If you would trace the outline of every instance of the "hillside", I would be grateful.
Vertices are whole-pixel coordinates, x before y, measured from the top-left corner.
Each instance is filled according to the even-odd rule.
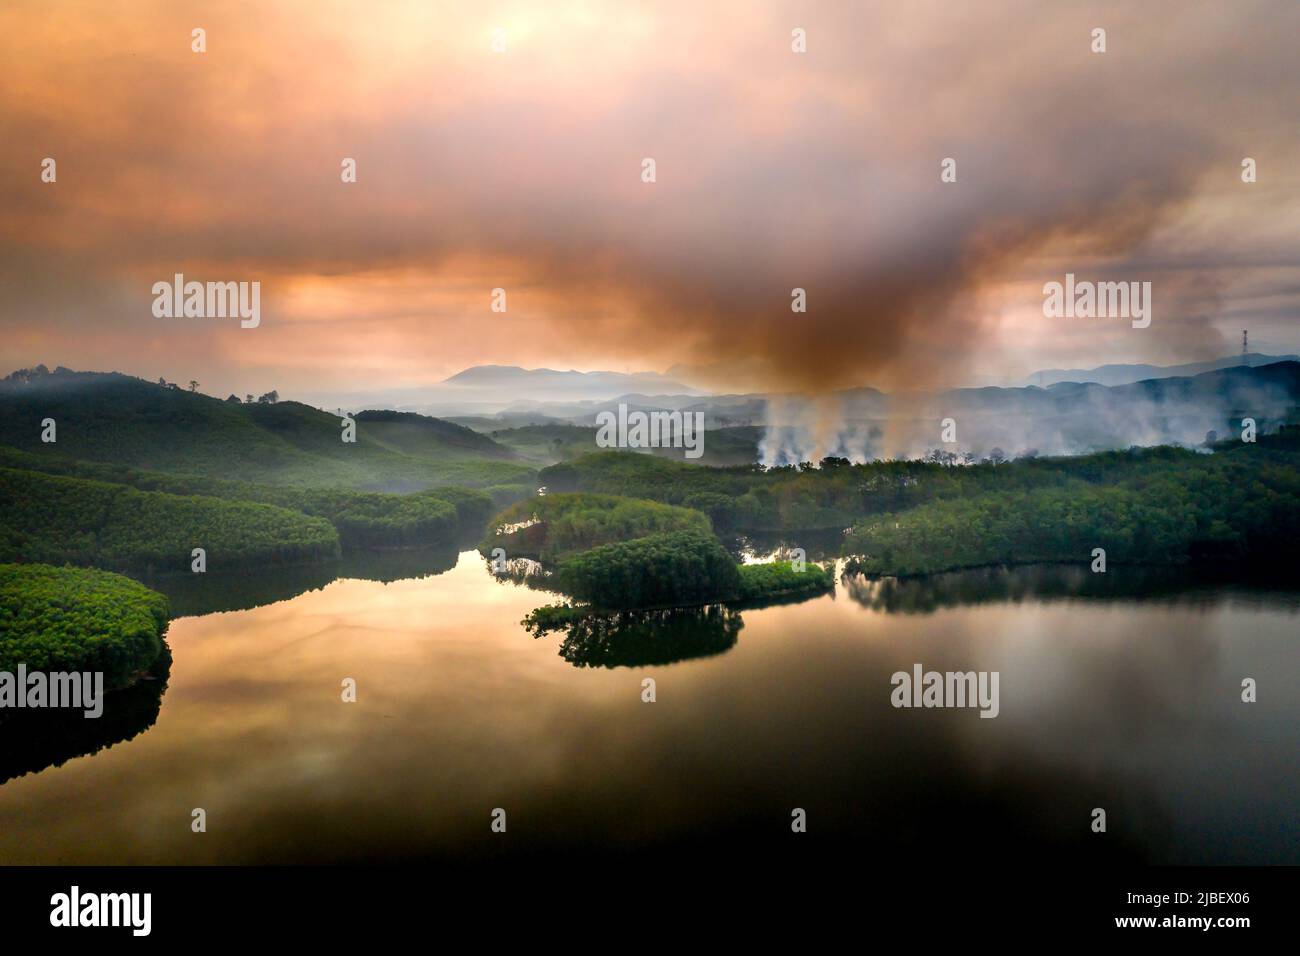
[[[1243,355],[1234,355],[1208,361],[1168,366],[1144,364],[1109,364],[1090,369],[1044,369],[1033,373],[1026,378],[1023,384],[1044,387],[1063,382],[1093,383],[1111,386],[1129,384],[1145,380],[1174,377],[1186,377],[1226,368],[1241,366],[1253,367],[1285,361],[1300,361],[1300,356],[1293,354],[1272,356],[1259,353],[1251,353]]]
[[[253,403],[224,400],[115,373],[59,372],[8,378],[0,383],[0,443],[28,451],[163,471],[304,487],[340,487],[360,490],[411,491],[447,483],[483,488],[532,482],[533,469],[509,450],[465,427],[422,416],[383,411],[358,414],[355,443],[342,442],[340,418],[298,402]],[[41,442],[42,420],[49,418],[57,423],[57,442]]]
[[[238,569],[256,565],[291,564],[333,559],[340,554],[339,534],[326,519],[268,504],[139,490],[120,484],[0,468],[0,499],[6,503],[0,515],[0,562],[35,562],[83,565],[118,571],[181,573],[190,571],[193,548],[205,549],[207,567],[213,570]]]

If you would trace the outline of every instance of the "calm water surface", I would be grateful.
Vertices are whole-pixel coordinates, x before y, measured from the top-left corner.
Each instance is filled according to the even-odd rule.
[[[479,555],[466,551],[420,578],[391,581],[340,579],[263,607],[178,618],[170,626],[171,673],[111,702],[101,727],[0,728],[0,852],[5,863],[260,863],[478,859],[493,854],[788,842],[792,807],[808,811],[808,839],[888,853],[975,853],[973,867],[1008,858],[1207,863],[1300,863],[1297,780],[1300,774],[1300,657],[1297,653],[1298,593],[1152,581],[1113,568],[1102,594],[1093,576],[1070,568],[952,574],[918,583],[840,581],[835,595],[766,609],[688,614],[534,638],[518,622],[547,595],[491,577]],[[1000,671],[1001,715],[989,721],[972,710],[901,710],[889,706],[890,674],[921,662],[927,669]],[[508,811],[508,834],[490,833],[490,814],[498,806]],[[1089,832],[1093,807],[1108,811],[1107,834]],[[1259,681],[1257,704],[1239,700],[1243,677]],[[357,681],[358,703],[342,703],[340,683],[349,676]],[[195,807],[207,810],[207,833],[189,829]],[[657,681],[657,703],[640,700],[645,676]]]

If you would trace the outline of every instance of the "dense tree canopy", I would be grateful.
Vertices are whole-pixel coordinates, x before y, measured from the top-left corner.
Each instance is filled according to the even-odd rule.
[[[453,486],[437,487],[404,495],[335,488],[296,488],[209,477],[168,474],[116,465],[39,455],[0,447],[0,465],[130,486],[139,490],[267,504],[326,519],[336,528],[344,548],[435,547],[452,543],[461,528],[473,528],[476,532],[485,523],[495,504],[489,492]]]
[[[294,401],[276,401],[273,391],[239,404],[118,374],[66,372],[0,383],[0,444],[40,454],[119,464],[177,474],[241,480],[281,486],[407,492],[445,483],[485,488],[501,485],[532,484],[536,469],[490,439],[450,422],[425,416],[379,411],[357,413],[356,442],[342,442],[340,416]],[[46,444],[40,440],[40,422],[49,416],[58,423],[58,443]]]
[[[1287,554],[1300,532],[1300,450],[1289,436],[1253,444],[1226,445],[1212,456],[1165,448],[1005,466],[1010,481],[998,490],[973,489],[973,494],[940,498],[908,510],[876,515],[856,525],[844,540],[843,554],[855,556],[853,567],[874,574],[909,575],[990,564],[1047,561],[1090,561],[1093,548],[1104,549],[1107,561],[1159,564],[1192,560],[1257,560]],[[1044,478],[1037,487],[1025,478]]]
[[[834,573],[832,569],[809,563],[798,569],[788,559],[770,562],[740,565],[741,587],[739,598],[742,602],[755,603],[781,598],[802,597],[834,590]]]
[[[121,575],[89,569],[59,568],[40,564],[0,565],[0,671],[15,673],[20,662],[30,671],[103,671],[106,687],[122,686],[147,667],[159,656],[169,615],[165,597]]]
[[[896,515],[930,502],[974,498],[982,495],[1013,496],[1034,489],[1069,487],[1078,482],[1094,485],[1123,485],[1140,494],[1155,493],[1162,482],[1191,483],[1203,491],[1206,503],[1213,498],[1212,486],[1243,482],[1281,489],[1300,468],[1300,440],[1292,429],[1285,434],[1261,437],[1257,443],[1223,442],[1211,454],[1167,446],[1058,458],[1023,458],[1009,463],[960,465],[918,461],[879,461],[855,466],[840,459],[828,459],[819,467],[763,467],[704,468],[626,452],[606,451],[545,468],[538,477],[548,489],[625,495],[698,509],[709,515],[718,530],[740,532],[838,530],[865,523],[871,516]],[[1258,511],[1268,496],[1240,502]]]
[[[556,575],[564,593],[603,609],[662,607],[696,605],[735,599],[741,591],[741,575],[734,560],[711,534],[696,529],[654,534],[623,542],[601,545],[561,561]]]
[[[0,560],[68,563],[124,570],[188,572],[193,548],[204,548],[208,568],[239,568],[262,564],[290,563],[336,557],[339,552],[338,534],[326,520],[275,506],[239,501],[141,491],[121,485],[0,468],[0,498],[6,505],[0,516]]]
[[[546,563],[553,563],[596,546],[638,538],[654,533],[685,530],[711,535],[709,519],[698,511],[612,495],[578,494],[549,494],[520,502],[497,515],[481,547],[486,553],[500,546],[510,558],[530,557]]]

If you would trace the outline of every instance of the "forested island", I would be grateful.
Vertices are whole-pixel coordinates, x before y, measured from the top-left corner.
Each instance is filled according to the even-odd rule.
[[[694,509],[615,495],[577,493],[553,494],[519,502],[498,515],[479,548],[484,555],[536,559],[549,574],[549,586],[586,605],[586,609],[542,608],[529,619],[533,625],[576,620],[589,612],[697,606],[720,602],[754,602],[797,594],[811,594],[833,589],[832,572],[813,563],[796,571],[789,561],[760,565],[740,565],[714,533],[710,517]]]

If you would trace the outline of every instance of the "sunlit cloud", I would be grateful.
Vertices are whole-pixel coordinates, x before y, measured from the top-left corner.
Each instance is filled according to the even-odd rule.
[[[471,363],[650,368],[723,362],[762,371],[754,385],[814,389],[851,385],[954,384],[1057,365],[1200,359],[1229,353],[1247,316],[1259,346],[1293,350],[1300,285],[1300,178],[1294,170],[1300,75],[1292,47],[1300,12],[1292,3],[1178,6],[1178,17],[1156,17],[1119,3],[1066,8],[1008,2],[955,12],[948,3],[861,5],[634,3],[143,3],[122,9],[23,1],[0,10],[0,45],[8,80],[0,92],[0,323],[0,361],[14,367],[38,362],[204,380],[214,391],[358,389],[358,378],[406,387],[430,384]],[[1143,335],[1117,324],[1070,325],[1043,319],[1041,285],[1069,271],[1154,282],[1158,317]],[[264,322],[255,330],[152,318],[149,286],[178,272],[201,279],[262,281]],[[494,316],[486,307],[493,287],[508,289],[510,311]],[[1088,31],[1104,22],[1111,49],[1092,54]],[[808,313],[790,313],[791,288],[808,289]],[[958,182],[939,182],[941,158],[957,158]],[[1241,183],[1241,157],[1258,160],[1259,182]],[[43,157],[58,159],[58,183],[39,181]],[[207,29],[208,53],[190,52],[190,29]],[[808,53],[790,51],[792,27],[808,30]],[[657,182],[640,182],[642,158],[657,160]],[[340,182],[343,158],[357,160],[357,183]],[[491,50],[495,29],[504,30],[505,52]]]

